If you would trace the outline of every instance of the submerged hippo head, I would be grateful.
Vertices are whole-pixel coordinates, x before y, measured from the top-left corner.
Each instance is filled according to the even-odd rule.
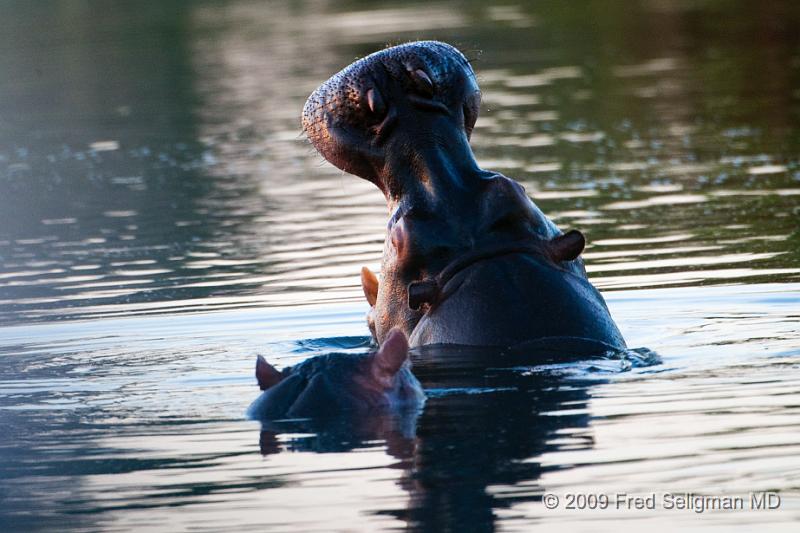
[[[421,386],[410,370],[408,359],[408,345],[405,335],[398,330],[390,334],[377,352],[368,355],[348,354],[333,354],[314,357],[280,372],[261,357],[257,358],[256,375],[260,388],[264,391],[247,410],[250,417],[263,420],[271,420],[285,418],[319,418],[353,412],[384,411],[406,407],[418,407],[425,401]]]
[[[368,270],[362,270],[362,285],[372,309],[369,320],[374,335],[380,343],[395,326],[408,334],[412,345],[447,343],[492,346],[507,346],[547,337],[581,337],[616,347],[625,345],[599,293],[588,283],[580,256],[585,244],[582,233],[574,231],[564,234],[529,200],[520,184],[498,173],[479,168],[468,141],[478,116],[481,95],[470,63],[456,48],[440,42],[424,41],[388,48],[353,63],[320,86],[307,100],[303,113],[303,126],[314,147],[331,163],[376,184],[385,195],[391,214],[387,230],[380,281]]]

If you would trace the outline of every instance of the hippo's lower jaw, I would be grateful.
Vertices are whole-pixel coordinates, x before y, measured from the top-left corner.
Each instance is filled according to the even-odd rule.
[[[442,286],[435,304],[424,306],[424,313],[412,331],[409,342],[412,347],[433,344],[454,344],[480,346],[510,347],[545,338],[554,345],[561,339],[583,339],[588,342],[596,340],[597,351],[627,348],[623,338],[613,321],[599,292],[583,277],[556,267],[539,253],[511,252],[475,260],[453,274]]]
[[[469,250],[452,261],[434,277],[409,283],[408,288],[408,304],[410,309],[418,310],[425,304],[434,308],[455,290],[456,284],[450,282],[463,271],[482,261],[487,261],[504,256],[515,254],[531,255],[543,261],[558,262],[568,259],[575,259],[575,257],[565,257],[565,247],[558,248],[554,241],[543,241],[539,239],[526,239],[517,241],[493,243],[481,248]],[[578,232],[571,232],[560,239],[569,238]],[[581,240],[581,250],[583,245]]]

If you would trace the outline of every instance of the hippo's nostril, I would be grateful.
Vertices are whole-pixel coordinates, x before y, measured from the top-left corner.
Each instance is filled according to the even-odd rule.
[[[407,65],[407,70],[417,90],[423,95],[429,98],[433,97],[434,93],[434,85],[430,77],[423,69],[417,68],[416,69],[409,65]]]
[[[386,111],[386,106],[384,101],[379,92],[375,88],[370,88],[366,93],[367,104],[371,112],[379,116],[383,116]]]

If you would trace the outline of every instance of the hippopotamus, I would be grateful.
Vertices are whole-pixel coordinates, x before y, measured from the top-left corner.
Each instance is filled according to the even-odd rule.
[[[470,62],[455,47],[436,41],[418,41],[387,48],[360,59],[331,77],[312,93],[303,108],[302,125],[309,140],[324,158],[340,169],[370,181],[382,191],[390,211],[379,278],[365,267],[360,278],[370,309],[367,322],[377,343],[384,343],[395,328],[406,334],[412,347],[435,345],[462,345],[494,347],[573,343],[586,354],[627,348],[600,292],[588,280],[581,256],[586,240],[578,230],[562,232],[533,202],[519,183],[497,172],[479,168],[469,140],[479,114],[481,94]]]
[[[264,421],[289,418],[320,418],[345,414],[379,414],[405,408],[419,408],[424,402],[425,396],[419,382],[411,372],[408,354],[408,342],[404,333],[396,330],[389,333],[378,350],[370,354],[334,353],[312,357],[294,366],[279,371],[259,355],[256,364],[256,378],[263,393],[248,407],[248,416]]]

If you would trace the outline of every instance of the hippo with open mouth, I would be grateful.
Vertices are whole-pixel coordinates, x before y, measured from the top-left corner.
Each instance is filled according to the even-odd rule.
[[[303,111],[303,127],[312,144],[324,158],[341,169],[372,182],[383,192],[390,210],[380,280],[366,268],[362,270],[362,285],[371,308],[367,321],[378,344],[395,328],[406,334],[412,347],[447,344],[505,348],[530,344],[575,345],[582,356],[627,348],[600,294],[589,282],[580,256],[586,241],[576,229],[563,234],[526,195],[522,186],[508,177],[479,167],[468,142],[479,113],[481,94],[469,62],[456,48],[441,42],[421,41],[388,48],[357,61],[327,80],[308,98]]]

